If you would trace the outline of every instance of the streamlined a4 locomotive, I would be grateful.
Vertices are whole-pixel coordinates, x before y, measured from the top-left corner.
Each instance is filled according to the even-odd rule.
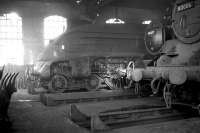
[[[118,89],[122,88],[121,82],[116,82],[121,79],[126,72],[126,67],[129,61],[134,60],[137,58],[141,58],[145,53],[144,41],[143,40],[145,28],[142,24],[132,25],[125,24],[123,25],[107,25],[91,24],[74,28],[68,31],[56,39],[52,41],[49,45],[40,56],[34,67],[34,71],[31,73],[36,77],[38,83],[49,91],[54,92],[58,91],[60,92],[67,91],[71,92],[76,91],[87,90],[95,90],[104,87],[111,89]]]

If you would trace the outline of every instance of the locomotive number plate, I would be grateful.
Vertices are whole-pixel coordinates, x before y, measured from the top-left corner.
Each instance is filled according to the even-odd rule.
[[[185,11],[186,10],[194,7],[194,1],[189,1],[191,2],[182,3],[178,5],[177,6],[177,12]]]

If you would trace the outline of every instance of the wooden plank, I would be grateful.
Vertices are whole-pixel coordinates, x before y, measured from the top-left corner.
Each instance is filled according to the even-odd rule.
[[[135,97],[135,96],[132,91],[122,91],[116,90],[112,91],[108,90],[106,91],[101,91],[83,92],[66,93],[62,93],[48,94],[49,93],[44,94],[40,94],[40,101],[44,104],[48,106],[54,106],[63,103],[75,103],[91,101],[96,101],[100,100],[100,101],[112,99],[128,98]]]

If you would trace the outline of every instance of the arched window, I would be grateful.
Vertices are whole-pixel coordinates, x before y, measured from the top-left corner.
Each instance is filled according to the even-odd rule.
[[[44,45],[46,46],[48,45],[50,40],[55,38],[63,33],[67,28],[67,19],[63,17],[59,16],[49,16],[50,17],[46,17],[44,20]]]
[[[111,18],[107,20],[106,19],[106,24],[125,24],[125,21],[122,20],[118,18]]]
[[[0,65],[9,64],[23,65],[24,63],[24,48],[22,42],[22,18],[15,13],[11,13],[7,14],[3,14],[1,17],[0,15]]]
[[[114,7],[113,10],[114,10],[113,13],[114,16],[113,17],[106,20],[105,23],[108,24],[125,24],[125,21],[121,19],[120,20],[119,14],[119,10],[118,12],[119,8],[118,7]]]

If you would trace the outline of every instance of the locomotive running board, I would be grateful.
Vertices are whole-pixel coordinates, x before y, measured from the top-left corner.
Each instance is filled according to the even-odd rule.
[[[76,105],[70,105],[70,108],[68,108],[67,113],[67,119],[69,119],[74,123],[81,127],[88,129],[92,131],[110,130],[111,129],[120,128],[130,126],[135,126],[139,125],[156,123],[174,120],[184,119],[187,118],[194,117],[197,115],[188,115],[187,113],[181,112],[161,106],[154,107],[143,109],[133,109],[121,111],[112,111],[102,112],[88,116],[77,109]]]
[[[127,91],[111,90],[108,90],[104,91],[97,91],[83,92],[65,93],[58,93],[50,94],[46,93],[40,94],[40,101],[45,105],[49,106],[53,106],[64,103],[68,104],[73,103],[89,102],[94,101],[115,100],[113,99],[127,99],[136,97],[132,91]]]

